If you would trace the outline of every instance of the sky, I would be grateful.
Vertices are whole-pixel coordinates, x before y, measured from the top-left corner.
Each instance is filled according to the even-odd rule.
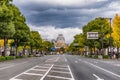
[[[13,0],[13,4],[14,4],[19,8],[22,13],[26,18],[27,23],[31,30],[34,30],[39,31],[39,32],[43,39],[49,39],[47,40],[56,39],[58,35],[59,34],[63,34],[65,38],[67,44],[72,42],[74,38],[73,37],[77,34],[83,33],[82,32],[82,27],[88,23],[90,21],[98,17],[109,17],[113,18],[116,13],[120,14],[120,0]]]

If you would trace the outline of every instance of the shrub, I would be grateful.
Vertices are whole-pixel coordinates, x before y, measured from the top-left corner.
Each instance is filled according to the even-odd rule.
[[[32,57],[32,55],[28,55],[28,57]]]
[[[23,56],[16,56],[17,59],[23,58]]]
[[[109,55],[103,55],[103,59],[108,59],[109,57]]]
[[[94,58],[97,59],[98,57],[98,55],[94,55]]]
[[[0,61],[5,61],[6,59],[6,57],[1,56],[0,59]]]
[[[14,56],[6,56],[6,60],[13,60],[14,58]]]

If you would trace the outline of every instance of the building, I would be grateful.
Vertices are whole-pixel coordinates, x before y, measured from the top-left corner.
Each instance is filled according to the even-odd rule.
[[[63,35],[64,34],[59,34],[56,40],[55,47],[58,48],[64,48],[66,46],[65,43],[65,39]]]

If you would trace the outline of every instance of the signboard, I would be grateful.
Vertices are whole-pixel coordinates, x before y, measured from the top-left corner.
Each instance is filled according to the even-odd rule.
[[[87,39],[98,39],[98,32],[87,32]]]

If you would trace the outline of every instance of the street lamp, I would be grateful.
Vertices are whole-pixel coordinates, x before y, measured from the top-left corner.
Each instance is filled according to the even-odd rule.
[[[112,29],[111,24],[112,18],[100,18],[103,19],[109,19],[110,23],[110,35],[109,42],[109,46],[110,48],[109,49],[111,53],[112,43],[112,34],[111,36],[112,32]],[[103,46],[103,41],[102,44]]]

